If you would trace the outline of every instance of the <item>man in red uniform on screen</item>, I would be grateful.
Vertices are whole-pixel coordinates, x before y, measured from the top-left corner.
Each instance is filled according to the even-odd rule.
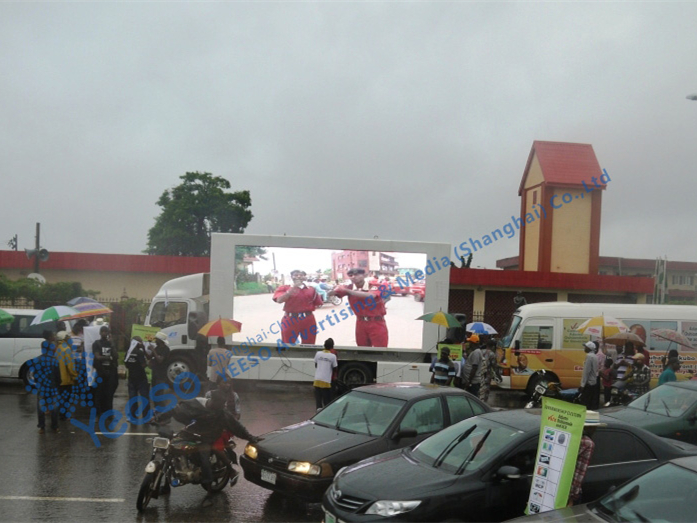
[[[385,320],[386,311],[384,300],[379,289],[371,290],[368,283],[365,279],[365,270],[361,268],[352,268],[346,273],[352,281],[352,285],[341,286],[329,292],[340,297],[348,296],[350,306],[357,319],[355,335],[357,346],[382,347],[388,347],[388,332]]]
[[[295,270],[290,273],[294,285],[285,285],[278,287],[272,298],[275,302],[284,304],[285,313],[281,323],[282,342],[295,344],[298,338],[302,339],[302,344],[314,344],[318,331],[313,311],[317,308],[322,306],[323,300],[314,288],[305,284],[306,275],[305,271]]]

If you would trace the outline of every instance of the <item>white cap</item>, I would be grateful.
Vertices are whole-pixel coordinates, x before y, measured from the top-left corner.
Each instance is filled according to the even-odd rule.
[[[593,341],[589,341],[585,343],[584,346],[585,347],[591,350],[595,350],[596,348],[596,346],[594,342]]]
[[[167,345],[169,345],[168,341],[168,337],[166,333],[164,331],[160,331],[156,333],[155,337],[166,344]]]
[[[60,331],[56,333],[56,339],[60,341],[70,338],[70,336],[68,332],[66,331]]]

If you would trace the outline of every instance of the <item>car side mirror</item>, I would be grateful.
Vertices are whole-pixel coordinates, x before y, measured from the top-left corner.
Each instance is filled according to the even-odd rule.
[[[414,438],[418,435],[416,429],[410,428],[406,428],[397,431],[392,438],[393,440],[397,441],[403,438]]]
[[[498,469],[497,474],[498,478],[515,479],[519,479],[521,476],[521,471],[517,467],[506,465]]]

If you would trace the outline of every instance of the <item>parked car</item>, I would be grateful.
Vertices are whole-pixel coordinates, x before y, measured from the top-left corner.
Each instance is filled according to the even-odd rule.
[[[457,388],[411,383],[389,383],[360,387],[338,398],[310,420],[265,434],[257,444],[247,444],[240,462],[247,480],[265,488],[311,501],[319,501],[339,469],[380,453],[416,444],[446,427],[475,415],[491,411],[490,407],[473,396]]]
[[[423,302],[425,298],[425,284],[421,283],[416,283],[410,287],[410,292],[414,297],[415,301],[419,302]]]
[[[3,309],[14,316],[14,320],[10,323],[0,325],[0,377],[7,378],[21,378],[27,386],[34,381],[27,362],[41,354],[42,335],[44,330],[56,331],[56,322],[53,321],[35,325],[30,325],[36,315],[42,312],[41,310],[17,309]]]
[[[642,428],[661,436],[697,444],[697,381],[678,381],[664,384],[641,396],[626,406],[603,409],[604,414],[611,417]]]
[[[340,471],[324,496],[322,505],[325,512],[325,523],[379,521],[499,521],[522,515],[528,499],[536,456],[541,422],[539,409],[521,409],[488,413],[465,420],[430,437],[413,448],[396,450],[367,459]],[[612,486],[620,484],[660,463],[679,457],[697,455],[697,446],[661,438],[643,430],[601,415],[601,422],[608,424],[597,428],[594,436],[595,450],[583,484],[583,501],[589,501],[604,495]]]
[[[697,501],[697,457],[686,457],[668,461],[631,480],[612,492],[593,502],[515,519],[514,521],[534,523],[539,522],[551,523],[555,522],[606,521],[658,521],[670,523],[681,523],[695,520],[695,505]]]

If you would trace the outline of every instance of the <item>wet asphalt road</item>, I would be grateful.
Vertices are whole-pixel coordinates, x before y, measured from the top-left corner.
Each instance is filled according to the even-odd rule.
[[[153,521],[320,522],[323,516],[320,504],[306,504],[274,494],[241,478],[237,485],[207,499],[201,486],[187,485],[173,489],[169,496],[153,500],[142,515],[137,512],[135,505],[137,494],[151,450],[152,425],[131,426],[122,437],[112,440],[99,435],[101,447],[97,447],[87,433],[64,421],[60,425],[60,433],[37,434],[36,397],[26,392],[17,380],[0,380],[0,408],[4,418],[0,427],[1,456],[0,463],[0,521]],[[315,413],[312,384],[298,384],[251,382],[238,387],[242,403],[242,421],[253,434],[259,434],[307,419]],[[520,393],[493,392],[490,402],[493,406],[520,407],[522,399]],[[127,399],[126,382],[122,379],[114,401],[114,408],[123,413]],[[245,442],[238,440],[237,454],[242,452]],[[84,413],[77,418],[87,423],[87,417]],[[171,425],[175,429],[181,426],[173,421]]]

